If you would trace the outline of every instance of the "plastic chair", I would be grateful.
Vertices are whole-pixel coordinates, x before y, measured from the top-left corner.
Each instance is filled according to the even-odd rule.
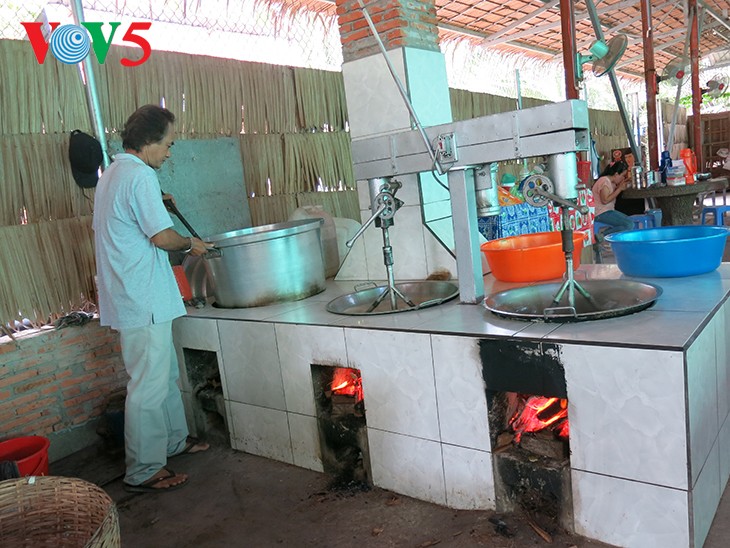
[[[717,205],[713,206],[707,206],[703,207],[701,213],[700,224],[705,224],[707,214],[713,215],[714,221],[714,225],[718,226],[722,226],[725,224],[724,221],[725,213],[730,212],[730,206],[724,205]]]
[[[629,216],[633,222],[635,229],[649,228],[653,228],[655,225],[655,215],[646,213],[648,214],[635,214]]]

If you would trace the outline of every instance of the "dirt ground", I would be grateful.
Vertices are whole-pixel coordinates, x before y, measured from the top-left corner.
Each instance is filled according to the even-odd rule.
[[[112,455],[100,449],[87,450],[51,465],[51,474],[76,476],[102,485],[116,503],[119,511],[122,547],[252,547],[287,546],[348,547],[352,546],[425,548],[430,546],[507,548],[541,546],[596,548],[608,546],[560,531],[548,520],[530,517],[520,513],[500,514],[484,511],[459,511],[420,501],[377,488],[366,490],[359,488],[331,489],[331,477],[297,467],[235,451],[223,445],[215,445],[206,453],[176,457],[169,464],[175,471],[189,473],[189,484],[176,491],[157,494],[129,494],[123,490],[120,476],[123,466],[120,454]]]

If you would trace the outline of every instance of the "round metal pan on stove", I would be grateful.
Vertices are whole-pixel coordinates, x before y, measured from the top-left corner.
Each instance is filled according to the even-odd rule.
[[[453,283],[445,281],[420,281],[416,282],[399,283],[395,284],[396,288],[416,306],[411,307],[399,298],[397,300],[397,308],[392,310],[389,298],[385,298],[371,311],[372,304],[389,288],[386,286],[379,286],[343,295],[329,302],[326,307],[327,311],[338,314],[349,315],[376,315],[411,311],[441,304],[456,297],[459,292],[458,286]]]
[[[629,280],[585,280],[578,283],[589,295],[588,299],[576,289],[573,308],[568,305],[566,293],[557,304],[553,300],[563,283],[537,284],[498,292],[485,297],[484,306],[496,315],[511,319],[562,322],[596,320],[626,315],[643,310],[651,306],[662,293],[662,288],[651,284]]]

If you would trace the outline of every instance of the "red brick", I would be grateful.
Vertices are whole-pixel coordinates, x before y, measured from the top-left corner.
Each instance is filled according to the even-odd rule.
[[[20,416],[28,416],[32,412],[39,409],[44,409],[48,406],[55,403],[55,398],[45,398],[47,399],[38,400],[32,403],[16,408],[16,413]],[[43,413],[41,410],[41,415],[47,415],[49,412]]]
[[[77,346],[84,347],[89,345],[93,341],[90,341],[86,334],[81,334],[74,336],[63,336],[59,346],[65,347],[70,346]]]
[[[35,389],[55,382],[55,380],[52,376],[48,376],[29,382],[16,384],[15,388],[15,392],[18,394],[26,393]]]
[[[33,369],[25,370],[19,373],[17,373],[11,376],[7,376],[0,379],[0,386],[5,387],[9,387],[13,386],[22,381],[30,379],[37,376],[37,371]]]
[[[21,426],[40,418],[41,416],[40,412],[32,413],[32,414],[17,418],[13,421],[8,421],[3,424],[3,428],[4,432],[9,432]]]
[[[3,401],[0,405],[0,409],[6,407],[15,409],[16,407],[32,401],[36,399],[37,395],[32,393],[19,396],[13,397],[7,401]]]
[[[18,350],[18,343],[14,341],[10,341],[10,342],[0,344],[0,355],[7,354],[14,352]]]
[[[60,387],[56,384],[52,384],[54,385],[47,386],[40,390],[40,394],[43,395],[52,394],[50,393],[58,392]]]
[[[95,375],[92,373],[88,373],[82,376],[75,376],[71,378],[64,380],[59,383],[62,388],[66,388],[72,386],[83,386],[87,382],[95,378]]]
[[[81,403],[87,402],[90,400],[101,397],[103,395],[100,390],[94,390],[85,393],[82,395],[64,401],[64,407],[69,409]]]

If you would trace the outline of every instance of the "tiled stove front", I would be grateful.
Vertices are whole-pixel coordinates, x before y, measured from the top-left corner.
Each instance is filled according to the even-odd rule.
[[[562,326],[514,322],[486,316],[480,307],[450,303],[431,310],[411,313],[417,325],[404,329],[351,318],[332,317],[332,325],[306,325],[301,320],[307,308],[320,310],[322,300],[264,313],[207,308],[175,322],[176,345],[217,352],[231,441],[233,448],[318,471],[323,471],[312,377],[312,365],[355,368],[361,373],[367,418],[367,442],[373,483],[380,488],[459,509],[495,509],[495,484],[487,405],[490,375],[483,375],[488,366],[510,368],[496,349],[508,341],[527,345],[539,356],[563,368],[570,421],[570,478],[575,532],[619,546],[702,546],[730,472],[730,442],[728,356],[725,333],[728,313],[724,279],[722,295],[709,313],[682,313],[675,337],[663,334],[660,343],[643,345],[626,336],[626,345],[602,343],[591,332],[621,329],[637,335],[665,312],[657,310],[615,319]],[[466,322],[484,326],[467,335]]]

